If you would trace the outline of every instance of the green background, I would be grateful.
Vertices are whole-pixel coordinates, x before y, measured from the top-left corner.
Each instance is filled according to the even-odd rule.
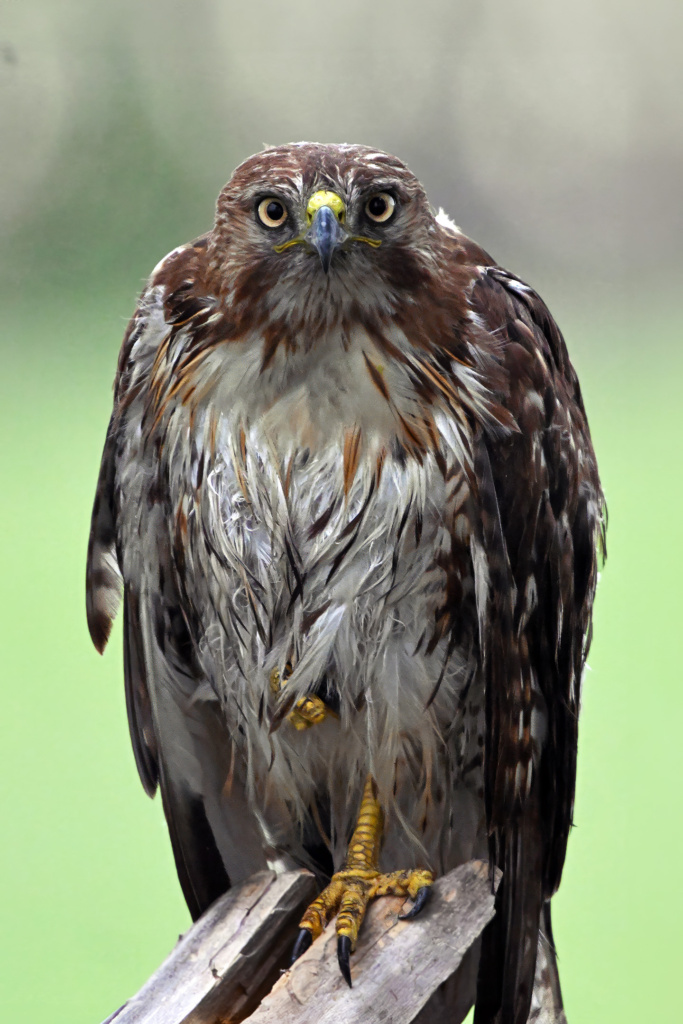
[[[399,152],[426,181],[431,195],[502,261],[538,286],[562,325],[580,375],[609,506],[608,559],[598,590],[594,643],[584,689],[576,812],[563,884],[555,903],[555,927],[568,1020],[626,1024],[680,1019],[679,970],[683,887],[677,857],[683,843],[681,807],[683,697],[681,687],[681,389],[683,362],[675,188],[681,167],[665,108],[646,104],[672,24],[672,5],[660,3],[659,38],[627,10],[615,42],[608,3],[578,7],[570,24],[535,15],[533,4],[521,4],[515,13],[537,36],[515,34],[514,22],[475,21],[471,4],[426,4],[429,24],[403,24],[404,50],[389,58],[382,43],[408,5],[379,5],[372,20],[353,5],[341,64],[328,68],[330,38],[313,16],[321,7],[301,2],[296,32],[276,20],[277,5],[264,4],[210,45],[225,48],[225,67],[181,60],[183,39],[198,60],[217,5],[198,4],[192,24],[169,6],[150,4],[161,20],[138,22],[131,6],[114,4],[104,23],[92,4],[32,4],[33,25],[15,4],[0,44],[0,81],[9,169],[2,180],[5,224],[0,245],[0,477],[2,489],[0,547],[1,694],[0,1005],[3,1020],[81,1024],[100,1022],[142,984],[190,922],[178,889],[160,804],[148,801],[138,782],[127,736],[118,628],[103,659],[90,646],[84,619],[84,563],[90,512],[119,342],[143,279],[164,251],[209,227],[215,194],[235,163],[268,141],[309,136],[370,141]],[[497,95],[511,129],[490,138],[485,129],[494,102],[441,63],[438,76],[419,45],[438,47],[446,23],[468,37],[467,57],[494,75],[510,50],[528,48],[506,71],[509,88]],[[425,101],[396,107],[414,43],[419,48],[409,87]],[[623,124],[605,98],[640,81]],[[572,74],[582,53],[588,70],[562,93],[562,55],[570,45]],[[450,87],[454,121],[434,120]],[[149,64],[134,64],[140,35],[150,44]],[[605,76],[604,90],[586,95],[592,70]],[[541,101],[549,89],[565,100],[549,111]],[[291,90],[286,103],[279,98],[278,67]],[[584,40],[604,27],[602,52]],[[556,70],[538,64],[538,52],[558,59]],[[368,83],[348,76],[349,68],[377,76]],[[470,116],[476,100],[484,128]],[[174,73],[158,71],[165,54]],[[49,136],[47,115],[60,126]],[[529,143],[529,121],[540,128]],[[588,141],[581,152],[577,124]]]

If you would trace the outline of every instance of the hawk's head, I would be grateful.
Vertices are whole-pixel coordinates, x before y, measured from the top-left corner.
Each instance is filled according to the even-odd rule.
[[[211,249],[214,267],[222,279],[222,289],[238,297],[240,281],[248,280],[249,295],[287,318],[288,312],[307,310],[306,319],[317,319],[354,301],[368,307],[390,309],[399,293],[405,302],[406,293],[420,288],[433,262],[435,242],[442,231],[431,212],[422,185],[399,159],[365,146],[300,143],[265,150],[241,164],[219,196]]]
[[[366,146],[301,143],[267,149],[240,164],[218,198],[215,225],[208,235],[169,254],[152,276],[151,283],[163,296],[165,324],[173,329],[154,356],[153,387],[161,412],[177,397],[198,424],[206,407],[230,409],[233,422],[248,426],[256,422],[282,445],[305,449],[336,439],[358,438],[356,456],[365,450],[371,460],[396,444],[419,455],[439,444],[433,416],[440,410],[455,423],[464,424],[467,410],[498,430],[510,420],[480,381],[485,369],[490,388],[506,387],[494,344],[480,342],[477,331],[489,338],[469,303],[478,265],[490,259],[447,221],[433,214],[421,184],[399,159]]]

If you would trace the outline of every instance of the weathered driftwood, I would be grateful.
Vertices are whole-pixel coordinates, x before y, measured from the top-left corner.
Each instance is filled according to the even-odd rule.
[[[458,1020],[454,1006],[462,1001],[462,1017],[467,1009],[479,935],[494,913],[488,866],[473,860],[437,880],[433,897],[422,915],[409,923],[398,920],[402,899],[386,897],[372,903],[351,962],[353,989],[347,987],[336,964],[336,937],[333,923],[291,969],[279,976],[288,959],[300,915],[316,890],[313,879],[307,872],[276,873],[262,871],[218,900],[179,942],[169,957],[135,997],[104,1023],[112,1024],[234,1024],[248,1018],[250,1024],[399,1024],[433,1024],[440,1016],[433,1002],[423,1009],[441,984],[449,978],[449,1020]]]
[[[266,871],[257,873],[244,883],[229,890],[188,930],[162,965],[137,994],[107,1020],[106,1024],[205,1024],[227,1024],[245,1019],[269,990],[288,961],[300,917],[317,890],[313,876],[306,872],[289,872],[281,874]]]
[[[421,916],[411,921],[401,921],[397,916],[404,902],[401,898],[384,898],[373,904],[362,929],[357,948],[351,960],[353,988],[349,989],[339,974],[336,958],[336,936],[333,925],[280,980],[249,1020],[249,1024],[340,1024],[411,1024],[440,985],[454,974],[492,916],[494,899],[489,878],[488,865],[475,861],[457,868],[436,882],[431,902]],[[458,1019],[451,1004],[448,1021]],[[430,1019],[435,1020],[442,1015],[436,1009]],[[462,1008],[463,1016],[469,1007],[469,1001]]]

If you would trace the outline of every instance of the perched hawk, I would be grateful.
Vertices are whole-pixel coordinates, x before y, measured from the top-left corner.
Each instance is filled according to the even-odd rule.
[[[92,520],[87,573],[87,619],[96,648],[103,651],[123,587],[125,689],[133,748],[143,785],[151,796],[160,787],[181,885],[194,918],[230,886],[261,868],[309,867],[326,887],[304,916],[295,955],[336,915],[341,969],[350,981],[349,959],[368,899],[386,892],[405,894],[420,909],[435,875],[473,857],[487,857],[504,872],[495,917],[483,938],[476,992],[476,1024],[526,1022],[538,986],[546,985],[556,1019],[563,1019],[547,902],[559,885],[573,809],[580,685],[591,633],[591,615],[606,514],[579,384],[559,331],[541,298],[430,207],[420,183],[398,158],[362,146],[301,144],[268,149],[241,164],[218,198],[215,224],[208,234],[171,252],[154,270],[123,340]]]

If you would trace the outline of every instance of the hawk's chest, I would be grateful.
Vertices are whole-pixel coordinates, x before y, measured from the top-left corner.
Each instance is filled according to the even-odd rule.
[[[231,350],[229,364],[222,364],[203,407],[193,412],[193,461],[169,463],[173,505],[185,507],[189,549],[187,591],[204,631],[207,658],[223,662],[211,674],[222,675],[228,692],[240,685],[239,678],[266,680],[270,671],[290,661],[295,667],[291,682],[304,692],[315,687],[323,676],[344,677],[351,688],[367,686],[380,663],[411,661],[419,667],[426,700],[439,670],[439,652],[427,668],[415,655],[438,630],[449,588],[454,545],[462,546],[467,564],[468,536],[461,513],[468,496],[461,441],[446,414],[432,411],[429,444],[413,452],[400,435],[399,423],[411,423],[413,432],[420,428],[415,392],[385,371],[388,400],[380,393],[366,363],[380,364],[366,339],[354,338],[345,346],[332,342],[303,359],[277,363],[264,375],[258,349]],[[204,369],[209,381],[213,369],[209,360]]]
[[[242,670],[249,673],[256,669],[263,675],[288,661],[297,663],[297,680],[303,689],[311,688],[333,663],[338,673],[363,649],[380,658],[391,648],[395,657],[417,648],[432,633],[444,603],[458,513],[467,496],[467,485],[454,453],[415,458],[396,448],[364,447],[362,432],[345,431],[318,447],[287,443],[258,424],[249,428],[227,422],[217,432],[214,457],[197,495],[193,529],[197,594],[206,589],[206,580],[215,588],[210,607],[223,609],[214,629],[224,632]]]
[[[452,502],[453,480],[449,484],[433,459],[416,460],[401,453],[364,447],[361,433],[351,430],[319,447],[299,446],[279,450],[277,440],[256,428],[232,438],[218,450],[207,482],[213,527],[235,566],[242,566],[254,581],[259,581],[272,619],[291,613],[296,602],[312,612],[317,602],[361,600],[371,594],[389,601],[389,593],[418,587],[421,578],[433,569],[437,552],[448,542],[447,513]]]

